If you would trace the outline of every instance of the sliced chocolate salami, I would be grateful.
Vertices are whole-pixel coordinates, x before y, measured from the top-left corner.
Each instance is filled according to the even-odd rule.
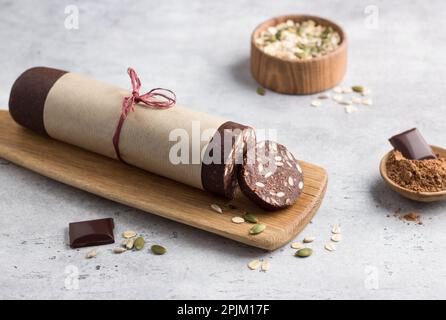
[[[289,152],[285,146],[272,141],[262,141],[257,144],[254,149],[251,149],[246,153],[242,167],[239,171],[238,180],[242,192],[250,199],[266,210],[276,210],[288,207],[294,204],[303,190],[304,183],[302,170],[294,156]]]
[[[228,121],[218,128],[218,130],[209,144],[205,153],[202,166],[202,182],[204,189],[213,193],[231,199],[235,198],[234,197],[237,186],[237,175],[239,168],[243,162],[243,156],[246,152],[248,145],[255,145],[255,134],[252,128],[234,122]],[[218,155],[215,154],[217,151]]]

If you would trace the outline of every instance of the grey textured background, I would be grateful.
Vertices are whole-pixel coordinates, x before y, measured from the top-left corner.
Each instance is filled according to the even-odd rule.
[[[81,1],[1,1],[0,5],[0,108],[6,109],[11,85],[17,76],[28,67],[44,65],[80,72],[125,87],[130,85],[125,69],[131,65],[140,73],[145,88],[160,86],[174,89],[183,105],[223,116],[261,128],[279,129],[279,140],[290,148],[299,158],[321,165],[329,171],[329,189],[320,211],[301,236],[316,236],[314,256],[305,260],[296,259],[289,247],[268,253],[108,201],[50,180],[2,160],[0,166],[0,298],[87,298],[212,298],[290,298],[294,299],[385,298],[446,298],[446,220],[444,203],[419,204],[400,198],[383,184],[378,171],[379,160],[389,148],[387,137],[416,125],[432,144],[446,146],[445,129],[446,35],[444,17],[446,1],[165,1],[111,1],[106,3]],[[269,92],[263,98],[255,93],[256,85],[249,73],[249,38],[254,27],[267,18],[285,13],[311,13],[335,20],[345,28],[349,38],[349,67],[344,85],[364,84],[373,90],[374,107],[361,107],[358,113],[347,114],[332,102],[317,109],[309,107],[311,96],[286,96]],[[67,222],[113,216],[117,226],[116,235],[126,229],[133,229],[145,235],[149,243],[161,243],[169,249],[169,253],[161,258],[142,252],[113,255],[110,246],[99,247],[99,257],[91,260],[83,259],[88,249],[72,250],[67,247],[66,230]],[[323,249],[333,223],[341,223],[344,239],[331,254]],[[69,4],[76,4],[80,11],[80,30],[68,30],[64,28],[65,8]],[[393,217],[385,217],[400,207],[404,213],[414,210],[422,215],[425,225],[406,224]],[[379,29],[365,28],[365,7],[375,4],[379,9]],[[246,264],[255,257],[271,259],[271,270],[267,273],[247,270]],[[73,265],[79,272],[79,288],[72,290],[64,286]],[[377,283],[377,288],[371,289],[370,283]]]

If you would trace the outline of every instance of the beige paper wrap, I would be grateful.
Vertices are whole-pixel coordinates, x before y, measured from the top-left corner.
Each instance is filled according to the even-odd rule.
[[[60,78],[51,89],[46,99],[44,109],[44,123],[47,133],[54,138],[112,158],[116,158],[112,139],[119,121],[124,97],[130,96],[132,92],[74,73],[67,73]],[[188,132],[189,142],[189,161],[193,160],[192,127],[194,122],[199,122],[200,136],[206,131],[208,139],[193,139],[195,143],[200,143],[200,150],[205,150],[213,134],[209,135],[209,131],[214,133],[226,120],[214,117],[203,113],[192,111],[177,105],[169,109],[152,109],[142,104],[136,104],[136,112],[130,112],[122,128],[119,145],[122,158],[128,163],[143,169],[198,188],[203,189],[201,174],[202,163],[173,165],[169,159],[169,153],[172,146],[179,141],[169,141],[169,134],[176,129],[183,129]]]

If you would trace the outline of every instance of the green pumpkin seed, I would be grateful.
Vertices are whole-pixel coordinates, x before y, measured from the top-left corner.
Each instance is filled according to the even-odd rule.
[[[351,88],[354,92],[361,93],[364,91],[364,87],[362,86],[352,86]]]
[[[164,246],[157,245],[153,245],[151,248],[151,250],[154,254],[158,255],[162,255],[166,253],[167,252],[166,248],[162,247]]]
[[[298,250],[295,254],[296,257],[299,257],[303,258],[308,257],[312,255],[313,251],[311,248],[305,248]]]
[[[257,224],[255,225],[251,228],[249,232],[251,235],[255,235],[260,233],[264,231],[266,229],[266,225],[262,224]]]
[[[262,87],[258,87],[256,91],[259,95],[264,96],[266,94],[266,90]]]
[[[136,250],[140,250],[144,247],[145,243],[145,241],[143,237],[140,237],[136,238],[133,244],[133,246]]]
[[[246,222],[247,221],[251,223],[258,223],[258,219],[255,215],[248,213],[244,215],[243,218],[244,218]]]

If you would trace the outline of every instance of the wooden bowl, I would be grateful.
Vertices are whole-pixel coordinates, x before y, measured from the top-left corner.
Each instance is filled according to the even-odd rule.
[[[387,172],[386,166],[387,160],[391,153],[391,151],[385,155],[381,161],[380,166],[380,171],[381,175],[384,180],[390,187],[392,189],[397,192],[401,195],[412,200],[423,202],[431,202],[446,199],[446,191],[434,192],[418,192],[407,189],[400,186],[388,177]],[[446,150],[435,146],[431,146],[434,152],[442,157],[446,157]]]
[[[339,84],[345,75],[347,64],[347,40],[346,35],[340,26],[326,19],[309,15],[285,15],[265,21],[256,28],[253,33],[251,39],[251,71],[252,75],[257,82],[264,87],[280,93],[291,94],[311,94],[323,91],[331,88]],[[270,27],[286,21],[289,19],[295,21],[313,20],[318,24],[330,26],[339,33],[341,40],[340,46],[334,51],[321,57],[314,58],[307,60],[287,60],[278,58],[267,54],[255,44],[255,40],[259,35],[263,31]]]

